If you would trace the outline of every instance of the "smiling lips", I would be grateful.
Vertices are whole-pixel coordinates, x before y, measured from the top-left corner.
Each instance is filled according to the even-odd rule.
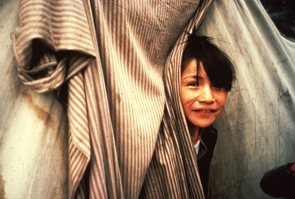
[[[205,112],[206,113],[211,112],[215,112],[215,110],[195,110],[198,112]]]
[[[204,117],[208,116],[206,117],[210,116],[218,110],[211,109],[209,110],[197,109],[199,110],[195,110],[196,113],[201,116],[206,116]]]

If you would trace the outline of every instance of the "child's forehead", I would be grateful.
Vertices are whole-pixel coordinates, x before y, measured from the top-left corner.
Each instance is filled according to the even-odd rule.
[[[207,74],[203,65],[202,61],[199,61],[199,64],[198,61],[198,60],[194,58],[190,59],[189,59],[185,61],[183,66],[182,69],[182,74],[184,73],[189,74],[187,73],[194,74],[196,75],[194,76],[207,76]]]

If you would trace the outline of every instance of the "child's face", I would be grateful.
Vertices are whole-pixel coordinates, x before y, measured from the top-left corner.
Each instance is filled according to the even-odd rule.
[[[214,87],[208,77],[203,67],[202,61],[200,64],[198,74],[198,82],[197,79],[197,63],[196,59],[191,59],[184,62],[184,68],[181,77],[181,98],[188,125],[190,127],[204,128],[210,126],[221,112],[226,102],[227,94],[226,90],[221,88]]]

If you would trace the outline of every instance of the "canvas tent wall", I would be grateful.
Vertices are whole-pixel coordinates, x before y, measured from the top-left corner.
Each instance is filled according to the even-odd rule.
[[[211,182],[212,198],[216,199],[227,198],[258,198],[270,198],[259,189],[259,181],[264,172],[276,166],[295,160],[295,142],[294,129],[295,125],[294,88],[294,59],[295,44],[281,37],[278,31],[267,15],[259,1],[251,0],[246,1],[214,0],[210,8],[206,20],[202,27],[204,34],[215,38],[216,43],[228,53],[235,63],[237,74],[237,80],[232,91],[228,96],[228,100],[225,110],[215,124],[220,132],[211,167]],[[0,137],[0,198],[12,199],[17,198],[67,198],[67,121],[65,111],[51,93],[37,94],[21,84],[17,76],[17,72],[13,56],[10,35],[17,25],[18,9],[19,0],[5,0],[0,3],[1,23],[0,30],[1,46],[0,64],[1,70]]]
[[[259,182],[264,172],[280,165],[295,161],[295,139],[294,135],[295,117],[294,95],[295,91],[294,77],[295,63],[295,44],[282,37],[259,1],[250,0],[248,1],[214,1],[204,24],[204,33],[213,37],[220,46],[224,48],[235,63],[237,74],[237,80],[232,91],[228,96],[228,100],[224,111],[216,123],[220,132],[212,164],[212,198],[269,198],[260,190]]]
[[[0,57],[0,69],[1,73],[0,94],[0,174],[0,199],[43,198],[67,198],[67,122],[66,113],[58,101],[54,98],[53,93],[38,94],[22,84],[19,80],[15,63],[13,56],[11,35],[18,23],[18,14],[19,0],[5,0],[0,2],[0,36],[1,40],[0,45],[1,52]]]

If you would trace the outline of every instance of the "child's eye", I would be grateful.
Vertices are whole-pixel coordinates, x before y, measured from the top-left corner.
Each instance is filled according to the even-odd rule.
[[[199,86],[198,82],[192,82],[187,85],[189,86],[191,86],[195,87]]]

